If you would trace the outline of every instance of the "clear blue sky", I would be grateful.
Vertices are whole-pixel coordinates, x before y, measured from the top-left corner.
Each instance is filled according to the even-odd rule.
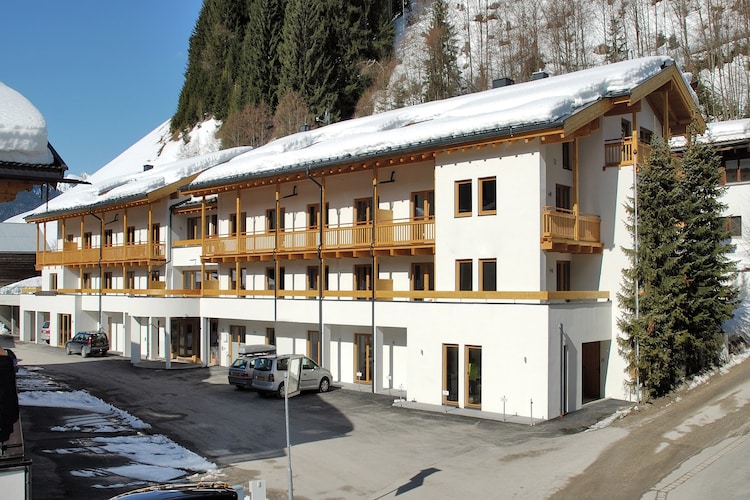
[[[0,10],[0,81],[22,94],[41,112],[47,123],[49,140],[69,167],[69,173],[95,172],[174,114],[184,79],[189,39],[202,5],[202,0],[129,0],[122,2],[103,0],[8,0]]]

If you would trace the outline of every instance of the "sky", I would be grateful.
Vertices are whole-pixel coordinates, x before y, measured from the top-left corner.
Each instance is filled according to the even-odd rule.
[[[0,81],[24,96],[40,111],[47,123],[48,139],[69,167],[68,174],[93,173],[171,117],[175,113],[187,65],[189,39],[202,5],[202,0],[129,0],[125,3],[96,0],[77,0],[70,2],[55,0],[5,1],[0,18]]]

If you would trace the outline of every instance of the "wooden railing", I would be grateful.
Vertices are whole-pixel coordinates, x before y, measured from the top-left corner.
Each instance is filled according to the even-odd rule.
[[[605,159],[605,167],[619,167],[629,165],[633,165],[634,159],[637,155],[637,161],[639,165],[643,165],[647,160],[650,153],[650,145],[645,142],[639,141],[637,151],[634,150],[634,142],[632,137],[627,137],[622,139],[617,139],[605,141],[604,147]]]
[[[163,243],[145,244],[134,244],[114,246],[96,247],[79,249],[75,243],[65,242],[63,251],[45,251],[37,252],[37,266],[52,265],[96,265],[100,262],[107,264],[125,264],[133,262],[156,261],[164,261],[166,257],[166,247]]]
[[[602,247],[600,235],[600,219],[597,215],[585,214],[576,215],[573,211],[552,207],[544,207],[542,214],[542,248],[546,250],[553,250],[590,253]]]
[[[373,238],[373,224],[330,226],[323,228],[323,238],[322,251],[357,250],[376,248],[389,248],[434,245],[435,237],[435,226],[434,219],[389,221],[376,224]],[[315,228],[308,229],[258,233],[249,233],[237,235],[209,237],[203,241],[203,256],[208,258],[225,257],[233,257],[241,255],[273,255],[274,253],[317,252],[321,232]]]

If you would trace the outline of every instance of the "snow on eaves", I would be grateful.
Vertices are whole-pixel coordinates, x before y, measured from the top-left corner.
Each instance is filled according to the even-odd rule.
[[[628,94],[636,87],[674,63],[670,57],[657,56],[626,61],[576,72],[389,111],[374,115],[346,121],[281,138],[235,158],[224,164],[204,171],[189,185],[189,189],[205,188],[286,170],[301,170],[319,165],[340,163],[354,158],[361,159],[397,152],[406,152],[429,146],[440,146],[483,135],[510,135],[521,131],[547,128],[562,121],[584,107],[606,97]]]
[[[154,166],[149,170],[143,171],[142,165],[138,165],[139,171],[118,176],[105,176],[99,181],[94,175],[89,178],[91,184],[78,186],[53,199],[30,213],[26,219],[33,219],[75,211],[98,208],[144,197],[149,193],[182,180],[228,161],[233,158],[252,149],[248,147],[239,147],[209,153],[164,164]]]
[[[28,101],[24,96],[0,82],[0,162],[17,163],[35,165],[52,165],[55,159],[48,147],[48,135],[46,123],[42,115],[35,106]]]
[[[750,142],[750,118],[708,123],[706,123],[706,131],[697,138],[702,141],[709,141],[717,145],[724,144],[729,144],[745,142]],[[677,149],[683,149],[686,145],[686,138],[683,136],[678,136],[670,139],[670,147]]]

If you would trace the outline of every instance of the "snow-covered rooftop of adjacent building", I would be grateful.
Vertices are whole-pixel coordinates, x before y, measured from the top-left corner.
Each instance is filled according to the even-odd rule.
[[[698,140],[709,141],[718,145],[736,143],[746,141],[750,141],[750,119],[747,118],[743,119],[707,123],[706,131],[702,135],[698,136]],[[685,147],[686,142],[686,138],[682,136],[678,136],[671,139],[670,147],[679,149]]]
[[[214,135],[218,124],[212,121],[203,123],[191,132],[190,140],[179,146],[167,140],[169,123],[164,124],[87,179],[91,184],[78,186],[34,210],[32,217],[105,206],[138,196],[198,173],[190,188],[212,186],[284,170],[302,170],[308,167],[371,157],[470,140],[485,135],[495,136],[553,127],[588,105],[607,97],[628,94],[636,87],[676,63],[664,55],[627,61],[453,98],[411,106],[374,115],[340,122],[278,139],[258,148],[238,148],[212,152],[188,158],[192,154],[216,147],[215,141],[203,147],[201,137]],[[144,173],[143,161],[153,162],[154,168]],[[175,150],[186,144],[194,150],[189,151]]]
[[[627,94],[639,85],[674,63],[670,57],[659,56],[632,60],[438,101],[421,104],[334,124],[281,138],[240,156],[220,166],[205,171],[190,184],[190,188],[208,187],[276,171],[295,170],[398,152],[461,141],[487,134],[510,134],[553,126],[588,105],[606,97]]]
[[[54,159],[51,152],[48,148],[48,135],[46,122],[39,110],[20,93],[0,82],[0,162],[16,163],[38,165],[48,165],[53,163]]]

